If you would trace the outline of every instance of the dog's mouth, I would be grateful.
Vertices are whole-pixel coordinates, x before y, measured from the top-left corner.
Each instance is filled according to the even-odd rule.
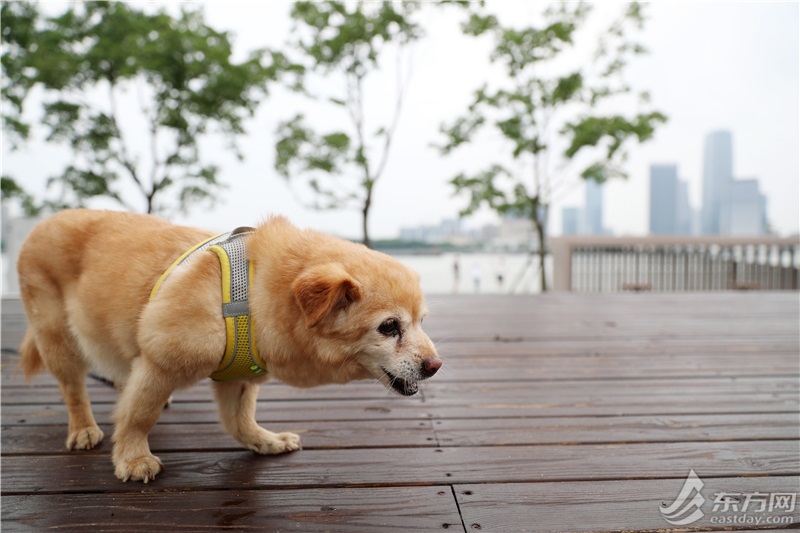
[[[381,367],[381,369],[384,373],[384,379],[380,380],[388,387],[405,396],[410,396],[415,395],[418,391],[418,383],[415,381],[408,381],[387,371],[385,368]]]

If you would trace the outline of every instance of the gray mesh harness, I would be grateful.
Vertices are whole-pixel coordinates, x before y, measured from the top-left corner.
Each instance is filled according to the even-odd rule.
[[[226,323],[227,340],[225,353],[219,367],[209,376],[216,381],[228,381],[244,379],[265,375],[266,364],[259,356],[252,334],[252,319],[249,312],[249,283],[252,272],[252,263],[247,259],[246,240],[245,236],[256,230],[252,228],[242,227],[227,233],[219,235],[197,245],[178,258],[156,283],[151,294],[152,298],[174,268],[188,264],[195,256],[196,252],[208,251],[213,252],[218,256],[222,272],[222,315]]]

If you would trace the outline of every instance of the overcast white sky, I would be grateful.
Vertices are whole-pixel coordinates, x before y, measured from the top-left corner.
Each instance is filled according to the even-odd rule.
[[[649,164],[677,163],[680,176],[690,183],[691,201],[696,208],[701,200],[703,140],[709,131],[726,128],[733,133],[735,177],[758,178],[768,199],[769,219],[780,234],[797,233],[800,222],[800,115],[798,3],[716,3],[663,1],[648,5],[649,19],[641,39],[651,52],[631,65],[627,78],[633,87],[650,91],[654,107],[670,117],[651,141],[632,150],[627,181],[606,185],[604,224],[617,234],[645,234],[648,222]],[[448,182],[457,172],[474,170],[493,160],[493,148],[477,146],[445,158],[429,146],[438,140],[439,125],[461,114],[475,88],[501,73],[489,64],[489,42],[461,36],[456,12],[427,13],[424,23],[427,35],[414,49],[412,78],[396,138],[385,174],[378,184],[370,223],[373,238],[395,237],[400,227],[434,223],[456,215],[465,199],[455,198]],[[221,180],[229,185],[214,210],[198,209],[178,221],[219,230],[257,222],[269,213],[284,213],[299,225],[360,238],[359,214],[354,211],[322,213],[303,208],[273,166],[275,126],[296,113],[303,101],[277,89],[247,125],[248,135],[239,141],[246,160],[242,163],[229,155],[224,140],[211,139],[203,144],[206,158],[221,165]],[[290,31],[288,2],[207,2],[203,3],[209,25],[235,33],[235,49],[241,54],[258,47],[280,47]],[[3,144],[3,174],[14,176],[35,192],[41,191],[48,176],[57,173],[69,159],[67,152],[38,143],[13,153]],[[523,24],[535,22],[545,3],[521,0],[487,0],[487,8],[505,20]],[[393,73],[387,70],[370,82],[367,109],[376,122],[392,104]],[[580,185],[554,207],[551,222],[554,234],[560,233],[562,205],[582,205],[583,189]],[[605,2],[595,5],[600,20],[607,20],[622,8],[622,4]],[[307,109],[323,127],[336,128],[336,116]],[[492,220],[484,212],[474,223]],[[50,2],[47,9],[58,9],[58,4]]]

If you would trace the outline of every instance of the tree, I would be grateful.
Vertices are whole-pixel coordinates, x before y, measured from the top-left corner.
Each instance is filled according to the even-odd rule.
[[[291,16],[296,25],[295,32],[301,36],[291,46],[308,71],[319,70],[328,85],[335,85],[337,79],[342,80],[343,92],[336,94],[327,94],[316,99],[345,111],[347,128],[321,133],[308,125],[302,113],[278,125],[275,168],[281,176],[288,180],[298,176],[304,177],[314,196],[311,207],[318,209],[358,208],[362,216],[363,244],[370,245],[368,221],[375,185],[383,175],[402,106],[407,81],[403,74],[403,51],[421,36],[421,29],[411,18],[419,6],[414,2],[368,2],[346,3],[334,1],[299,1],[293,5]],[[365,79],[379,67],[379,62],[392,44],[397,48],[397,89],[393,103],[385,107],[394,109],[390,122],[371,129],[365,117]]]
[[[505,69],[508,78],[498,87],[483,86],[476,91],[466,113],[441,129],[446,139],[440,147],[442,154],[449,154],[463,145],[475,142],[479,130],[491,129],[508,147],[505,160],[491,163],[488,167],[473,174],[459,173],[451,182],[457,193],[466,193],[470,200],[461,215],[470,214],[485,204],[499,213],[527,217],[537,232],[540,281],[543,292],[547,287],[544,264],[546,253],[546,220],[554,194],[565,187],[567,178],[573,176],[602,183],[611,178],[626,178],[624,165],[630,144],[650,140],[657,125],[667,120],[664,115],[653,110],[638,111],[630,117],[620,113],[604,113],[601,104],[631,99],[631,89],[621,77],[630,57],[645,52],[642,45],[626,40],[626,33],[643,25],[643,15],[639,3],[627,4],[621,18],[615,21],[601,39],[594,59],[566,72],[561,66],[569,63],[564,59],[591,10],[582,2],[553,5],[545,11],[543,25],[518,28],[502,26],[496,17],[472,12],[463,27],[465,33],[475,36],[489,34],[495,39],[491,59]],[[640,93],[638,106],[647,106],[649,101],[646,93]],[[513,168],[504,161],[515,161]]]
[[[150,15],[122,2],[89,2],[72,4],[61,15],[45,16],[32,3],[4,2],[2,8],[4,50],[1,61],[5,72],[2,94],[6,109],[3,125],[8,137],[18,146],[30,137],[31,125],[26,122],[23,112],[27,96],[38,85],[43,91],[42,125],[48,142],[68,144],[74,159],[60,175],[49,179],[48,189],[61,188],[56,198],[44,202],[50,208],[81,206],[89,199],[100,197],[111,198],[127,209],[162,213],[172,199],[182,211],[197,201],[213,200],[213,194],[221,188],[217,167],[203,158],[197,143],[212,130],[222,133],[240,158],[234,139],[244,132],[243,123],[254,111],[266,91],[266,87],[279,73],[293,68],[281,54],[258,50],[240,63],[232,62],[230,35],[208,27],[201,12],[184,10],[175,18],[162,11]],[[135,93],[144,130],[133,135],[122,106],[132,103]],[[10,177],[4,177],[3,192],[19,198],[32,198]],[[139,193],[135,203],[123,192],[126,183]]]
[[[7,177],[2,177],[0,180],[0,192],[3,200],[15,199],[19,202],[23,211],[26,216],[36,216],[41,210],[40,206],[36,205],[35,199],[12,179]]]

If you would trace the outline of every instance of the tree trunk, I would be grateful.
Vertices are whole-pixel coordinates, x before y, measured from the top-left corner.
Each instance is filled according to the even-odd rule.
[[[535,228],[537,233],[538,241],[538,248],[541,292],[543,293],[547,292],[547,280],[545,268],[545,261],[547,252],[546,247],[545,222],[547,218],[547,209],[545,206],[543,215],[544,221],[539,218],[538,208],[533,218]]]
[[[362,243],[369,248],[371,248],[371,241],[369,236],[368,225],[368,221],[369,211],[371,206],[371,202],[372,186],[367,187],[367,192],[362,211],[362,230],[363,234]]]

